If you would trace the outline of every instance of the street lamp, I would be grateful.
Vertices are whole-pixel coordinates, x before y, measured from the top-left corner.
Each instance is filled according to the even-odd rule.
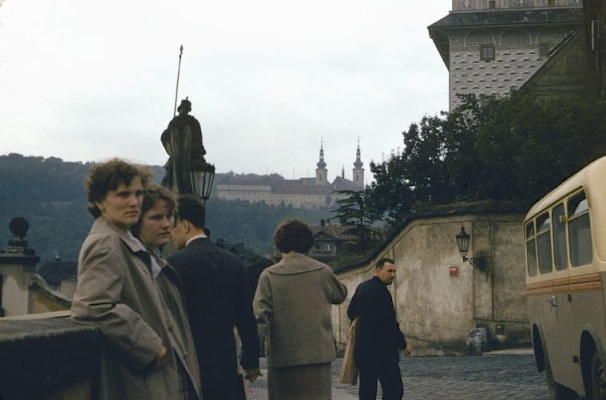
[[[212,190],[212,185],[214,180],[215,172],[215,166],[211,164],[205,162],[201,167],[194,170],[190,170],[189,173],[190,181],[192,189],[194,195],[198,196],[204,204],[209,198]]]
[[[467,253],[469,248],[470,236],[471,235],[467,234],[463,226],[461,226],[461,231],[456,236],[457,245],[460,253],[464,262],[466,261],[470,263],[473,267],[486,274],[487,279],[488,278],[489,266],[488,259],[484,254],[479,254],[475,257],[467,257]]]

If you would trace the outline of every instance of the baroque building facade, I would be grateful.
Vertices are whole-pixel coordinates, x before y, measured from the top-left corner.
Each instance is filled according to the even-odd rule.
[[[337,176],[331,183],[328,178],[327,164],[324,159],[324,149],[322,144],[320,148],[319,159],[316,164],[315,177],[302,178],[291,180],[284,179],[280,176],[260,176],[253,180],[235,176],[224,177],[216,186],[216,194],[218,198],[228,200],[243,200],[251,203],[260,202],[275,206],[282,205],[306,209],[330,208],[336,206],[336,201],[347,196],[337,192],[346,190],[355,191],[364,190],[364,164],[361,160],[361,151],[358,143],[351,180],[346,178],[344,168],[341,172],[341,176]]]
[[[576,38],[577,34],[584,31],[583,0],[452,0],[452,10],[448,15],[428,27],[429,34],[449,71],[449,106],[451,111],[462,102],[458,95],[472,94],[480,98],[497,98],[506,96],[513,90],[520,89],[552,59],[560,54],[561,48]],[[567,72],[584,71],[586,61],[581,57],[569,57],[566,68]]]

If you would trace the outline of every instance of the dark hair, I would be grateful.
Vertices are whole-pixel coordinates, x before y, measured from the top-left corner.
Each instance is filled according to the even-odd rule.
[[[88,204],[87,207],[92,216],[96,218],[100,216],[101,212],[98,208],[95,203],[104,199],[108,192],[117,189],[120,184],[129,185],[135,177],[139,177],[144,188],[151,178],[152,174],[148,168],[132,164],[120,159],[115,158],[106,162],[98,164],[92,167],[84,183],[87,195]]]
[[[393,259],[389,258],[382,258],[378,260],[378,261],[375,265],[375,269],[382,269],[386,263],[395,264],[395,262]]]
[[[293,251],[300,253],[307,253],[312,248],[314,240],[312,234],[312,232],[308,225],[299,219],[289,219],[279,224],[274,235],[274,243],[279,251],[283,253],[287,253]]]
[[[201,229],[204,228],[205,222],[205,206],[199,198],[192,194],[183,194],[178,197],[177,215],[178,219],[186,220],[191,223],[196,227]]]
[[[169,215],[176,215],[177,203],[176,195],[170,190],[162,186],[152,182],[146,189],[144,194],[141,212],[141,216],[136,224],[131,227],[131,231],[135,236],[139,237],[142,220],[145,213],[155,206],[160,201],[165,201],[168,207]]]

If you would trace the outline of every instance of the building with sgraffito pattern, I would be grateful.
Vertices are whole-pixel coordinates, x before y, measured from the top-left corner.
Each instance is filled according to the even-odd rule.
[[[428,27],[429,33],[449,72],[449,106],[452,111],[461,101],[458,95],[473,94],[481,99],[507,96],[511,91],[521,89],[538,74],[545,75],[545,66],[549,72],[550,60],[558,59],[558,74],[567,76],[565,80],[557,79],[548,85],[550,91],[559,86],[562,91],[569,90],[568,86],[586,89],[587,61],[586,52],[570,51],[579,43],[585,49],[583,1],[579,0],[452,0],[452,11],[446,16]],[[578,80],[580,75],[582,82],[568,84],[570,78]]]

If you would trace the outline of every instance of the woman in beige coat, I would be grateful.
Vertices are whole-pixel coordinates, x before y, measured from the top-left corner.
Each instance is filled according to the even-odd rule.
[[[182,399],[180,392],[177,365],[177,360],[185,351],[178,335],[171,335],[171,326],[166,304],[152,274],[151,256],[137,239],[129,232],[129,228],[137,222],[140,216],[144,190],[150,176],[148,171],[120,160],[114,159],[93,167],[85,184],[89,203],[89,209],[95,220],[81,248],[78,263],[78,280],[71,307],[72,319],[97,326],[103,334],[99,379],[95,386],[98,392],[95,397],[102,400],[140,399],[153,400]]]
[[[335,359],[336,352],[331,320],[331,305],[343,302],[347,295],[347,289],[337,278],[330,267],[305,255],[311,249],[313,242],[312,232],[306,224],[299,220],[288,220],[279,226],[274,236],[274,243],[282,255],[281,261],[265,269],[260,276],[253,303],[254,310],[257,320],[260,337],[264,341],[268,368],[268,391],[270,400],[331,400],[331,362]]]
[[[200,376],[198,360],[185,305],[185,301],[181,289],[181,282],[176,270],[168,264],[161,254],[162,247],[171,241],[171,231],[174,226],[177,204],[176,195],[165,187],[155,184],[150,184],[146,188],[142,206],[141,217],[136,225],[131,228],[131,232],[140,240],[151,255],[152,273],[162,293],[174,325],[178,329],[172,329],[171,334],[180,336],[177,341],[184,343],[184,350],[177,363],[182,399],[197,399],[201,390]]]

